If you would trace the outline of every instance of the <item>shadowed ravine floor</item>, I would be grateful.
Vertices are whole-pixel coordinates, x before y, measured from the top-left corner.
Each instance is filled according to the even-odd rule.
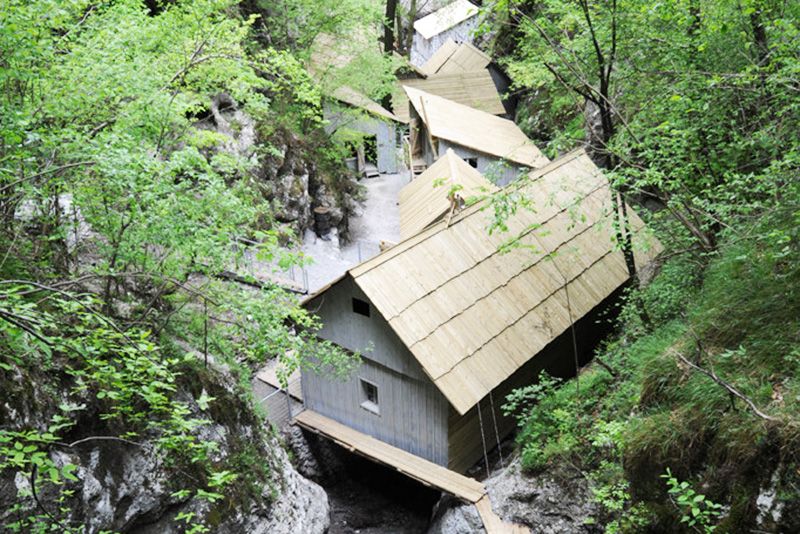
[[[331,508],[331,523],[329,534],[351,534],[355,533],[382,534],[418,534],[426,531],[434,505],[441,494],[414,481],[389,468],[376,464],[356,455],[347,455],[343,476],[329,484],[322,485],[328,495]]]

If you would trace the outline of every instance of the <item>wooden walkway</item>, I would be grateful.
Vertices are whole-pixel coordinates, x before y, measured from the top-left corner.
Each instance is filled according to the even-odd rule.
[[[530,534],[530,530],[526,526],[508,523],[503,521],[492,509],[490,499],[487,493],[482,499],[474,504],[480,516],[487,534]]]
[[[295,417],[295,422],[306,429],[322,435],[349,450],[391,467],[427,486],[433,487],[475,505],[488,534],[515,534],[529,532],[525,528],[505,523],[493,512],[486,489],[482,483],[424,459],[350,428],[344,425],[310,410],[305,410]]]

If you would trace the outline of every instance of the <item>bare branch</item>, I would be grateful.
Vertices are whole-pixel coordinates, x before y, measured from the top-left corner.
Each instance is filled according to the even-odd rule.
[[[148,445],[140,443],[127,439],[114,436],[92,436],[80,439],[71,443],[57,443],[57,445],[70,448],[74,448],[80,445],[96,441],[110,441],[119,442],[134,446],[141,448],[149,448]]]
[[[718,377],[714,371],[703,368],[696,364],[690,361],[680,353],[673,349],[670,351],[681,360],[684,364],[698,372],[710,378],[716,383],[725,389],[732,395],[740,399],[749,407],[752,412],[762,419],[773,422],[779,422],[783,420],[769,415],[760,410],[750,398],[746,396],[728,382]]]

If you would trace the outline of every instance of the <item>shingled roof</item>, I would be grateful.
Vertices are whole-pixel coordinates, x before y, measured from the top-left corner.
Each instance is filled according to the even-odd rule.
[[[472,71],[484,69],[489,66],[491,62],[491,58],[486,54],[470,43],[457,44],[453,39],[448,39],[429,59],[429,60],[418,69],[427,76],[431,76],[437,74],[443,74]]]
[[[576,151],[532,173],[529,179],[512,190],[534,201],[536,210],[519,209],[506,221],[510,234],[488,233],[487,228],[494,217],[488,199],[466,209],[451,220],[443,220],[372,259],[350,270],[347,274],[366,295],[456,411],[462,415],[571,326],[629,279],[623,254],[614,243],[612,191],[608,181],[583,151]],[[661,248],[654,240],[648,250],[641,244],[646,242],[643,221],[628,208],[638,266],[646,264]],[[520,235],[520,246],[504,254],[498,250],[510,237]],[[324,293],[325,288],[308,302]]]
[[[406,85],[404,89],[409,99],[431,135],[480,152],[533,168],[543,167],[550,161],[519,128],[514,122],[414,88]]]
[[[449,148],[446,153],[423,173],[400,190],[399,195],[400,229],[401,240],[416,234],[448,213],[451,207],[450,193],[455,192],[461,199],[465,200],[495,192],[499,189]]]
[[[409,102],[408,97],[402,87],[412,87],[494,115],[501,115],[506,112],[490,73],[485,69],[478,70],[432,75],[425,79],[415,79],[403,80],[398,84],[398,88],[393,95],[393,109],[396,115],[404,122],[409,122]]]
[[[414,28],[424,39],[428,39],[445,31],[478,14],[478,8],[467,0],[455,0],[454,2],[418,20],[414,24]]]

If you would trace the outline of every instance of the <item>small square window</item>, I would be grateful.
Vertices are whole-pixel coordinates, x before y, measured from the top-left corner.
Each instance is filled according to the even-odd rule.
[[[352,298],[352,306],[353,312],[370,318],[370,307],[369,303],[360,299],[356,298]]]
[[[466,158],[466,161],[471,167],[476,168],[478,167],[478,159],[476,158]]]
[[[361,388],[361,407],[375,414],[380,414],[379,405],[378,387],[373,383],[363,379],[359,379]]]

